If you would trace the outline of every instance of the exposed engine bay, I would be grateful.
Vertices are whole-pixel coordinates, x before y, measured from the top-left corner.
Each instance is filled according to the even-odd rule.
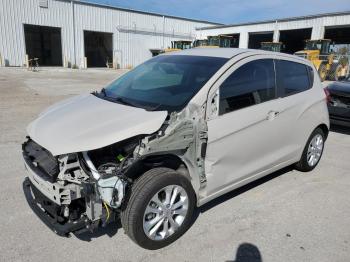
[[[197,117],[192,111],[190,115],[188,109],[180,113],[173,113],[169,115],[159,130],[151,135],[138,135],[99,149],[54,156],[47,150],[38,144],[29,137],[22,147],[26,167],[28,171],[27,187],[31,194],[30,199],[33,208],[39,208],[42,212],[36,212],[58,235],[66,235],[72,232],[78,233],[95,228],[116,220],[123,205],[128,199],[128,193],[135,180],[146,171],[155,167],[168,167],[184,174],[190,178],[191,182],[199,191],[205,186],[206,180],[204,172],[204,159],[207,139],[206,132],[206,126],[201,117]]]

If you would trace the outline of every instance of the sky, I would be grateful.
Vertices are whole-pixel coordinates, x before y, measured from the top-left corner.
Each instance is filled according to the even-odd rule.
[[[291,17],[334,12],[350,11],[350,0],[82,0],[84,1],[105,4],[120,7],[136,9],[142,11],[154,12],[158,13],[189,18],[209,21],[226,24],[232,24],[246,22],[252,22],[257,21]]]

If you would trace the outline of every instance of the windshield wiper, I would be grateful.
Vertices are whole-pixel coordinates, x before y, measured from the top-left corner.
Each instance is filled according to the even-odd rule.
[[[102,93],[104,97],[108,97],[107,96],[105,89],[106,88],[102,88],[101,91],[96,91],[96,90],[91,93],[92,94],[98,97],[102,96],[101,95],[101,93]]]
[[[107,97],[106,91],[104,87],[103,89],[102,87],[101,92],[104,96],[105,97]]]
[[[159,104],[153,107],[149,107],[145,110],[150,111],[154,111],[158,110],[162,105],[163,107],[163,104]]]
[[[107,96],[106,89],[104,88],[102,88],[99,94],[102,94],[106,100],[107,100],[120,103],[125,105],[134,106],[136,105],[133,104],[121,97],[111,97]],[[98,94],[96,91],[93,93]]]
[[[132,103],[129,101],[128,101],[121,97],[115,97],[111,98],[112,101],[122,104],[135,107],[141,107],[137,105]]]
[[[163,104],[159,104],[153,107],[147,107],[145,108],[144,106],[134,103],[130,102],[130,101],[125,99],[121,97],[113,97],[107,96],[105,88],[102,88],[99,94],[96,90],[92,93],[97,96],[98,96],[101,94],[103,95],[103,99],[113,102],[119,103],[125,105],[134,107],[143,108],[148,111],[154,111],[158,109]],[[100,97],[102,98],[101,95]]]
[[[117,98],[113,98],[113,102],[114,101],[122,104],[131,106],[145,109],[147,111],[154,111],[158,110],[162,105],[163,107],[163,104],[159,104],[153,107],[142,105],[134,103],[129,102],[131,101],[124,100],[126,99],[119,97],[115,97]]]

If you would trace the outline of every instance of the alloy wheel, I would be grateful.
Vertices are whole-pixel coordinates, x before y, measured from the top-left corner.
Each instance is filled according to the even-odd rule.
[[[307,153],[307,161],[309,166],[311,167],[315,166],[318,162],[321,156],[323,149],[324,143],[322,135],[318,134],[314,136],[310,142]]]
[[[176,232],[181,226],[184,221],[188,211],[189,202],[187,193],[181,186],[177,185],[170,185],[165,187],[156,193],[151,199],[147,205],[144,213],[143,220],[143,226],[144,232],[147,236],[149,238],[153,240],[163,240],[167,238]]]

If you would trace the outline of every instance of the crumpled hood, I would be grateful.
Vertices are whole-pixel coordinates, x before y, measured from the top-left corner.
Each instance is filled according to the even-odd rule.
[[[39,115],[37,119],[30,123],[27,129],[27,133],[34,141],[50,151],[53,155],[57,155],[75,152],[87,151],[104,147],[134,136],[144,134],[150,134],[157,131],[163,123],[167,115],[167,111],[158,111],[150,112],[143,109],[119,104],[107,101],[90,94],[74,97],[55,104]]]

